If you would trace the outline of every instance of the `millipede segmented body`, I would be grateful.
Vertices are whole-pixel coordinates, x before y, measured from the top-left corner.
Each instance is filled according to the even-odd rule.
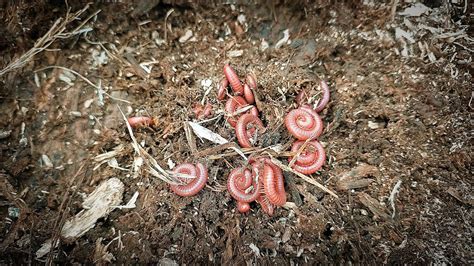
[[[318,113],[322,111],[325,108],[329,101],[330,97],[330,91],[328,86],[326,82],[325,81],[321,81],[320,84],[320,86],[322,90],[322,97],[318,105],[314,110],[314,111]]]
[[[296,138],[300,140],[314,139],[318,137],[322,134],[323,130],[323,123],[319,115],[313,110],[309,107],[305,106],[299,107],[301,108],[291,110],[285,117],[285,123],[286,127],[291,134]]]
[[[274,164],[268,159],[265,159],[263,174],[264,190],[266,196],[271,204],[278,206],[283,206],[286,202],[286,193],[284,187],[284,181],[283,174],[280,168]]]
[[[225,112],[226,110],[228,116],[227,120],[229,124],[233,127],[235,127],[237,122],[237,118],[233,117],[233,115],[237,110],[242,108],[248,105],[248,104],[244,98],[240,96],[236,96],[227,100],[226,104],[225,105]]]
[[[132,128],[145,127],[154,125],[154,119],[150,117],[140,116],[138,117],[131,117],[127,119],[128,122]]]
[[[225,98],[227,89],[229,83],[226,77],[224,77],[220,82],[218,86],[217,97],[218,100],[223,100]]]
[[[299,155],[295,161],[294,165],[292,167],[294,170],[303,174],[312,174],[316,172],[321,169],[325,162],[326,158],[325,152],[323,147],[320,142],[314,140],[308,142],[306,147],[304,149]],[[295,141],[292,146],[291,151],[296,153],[306,141]],[[292,157],[288,159],[290,162],[293,158]]]
[[[196,103],[194,107],[193,108],[193,112],[196,118],[201,119],[208,117],[212,114],[212,105],[209,103],[208,103],[204,106],[200,103]]]
[[[268,199],[265,195],[266,194],[260,194],[259,199],[258,197],[256,201],[260,204],[260,205],[263,211],[270,216],[272,216],[274,213],[274,206],[270,203]]]
[[[253,104],[255,101],[254,95],[252,91],[252,90],[248,84],[244,84],[244,90],[243,88],[244,93],[244,97],[249,104]]]
[[[184,178],[178,177],[179,180],[185,183],[185,185],[170,185],[171,190],[178,195],[187,197],[196,195],[200,191],[204,188],[207,182],[208,176],[207,168],[203,164],[199,163],[195,165],[188,163],[178,165],[174,170],[174,173],[186,174],[191,176],[195,178]]]
[[[255,181],[255,173],[253,173],[248,169],[241,167],[239,168],[233,169],[229,175],[227,183],[227,188],[231,196],[236,200],[240,202],[248,203],[254,201],[259,196],[260,192],[260,183]],[[252,192],[248,192],[246,191],[252,187]]]
[[[295,98],[296,103],[299,105],[300,105],[304,104],[308,97],[306,92],[303,88],[297,95]]]
[[[200,118],[205,118],[210,116],[210,114],[211,116],[213,112],[212,110],[213,108],[211,104],[209,103],[207,103],[204,107],[202,114],[202,117]]]
[[[252,114],[244,114],[239,118],[235,127],[235,130],[238,141],[241,147],[248,148],[252,147],[249,136],[249,130],[247,127],[250,125],[255,127],[264,131],[264,127],[262,121],[256,116]]]
[[[243,94],[243,88],[242,84],[234,70],[229,64],[226,64],[224,67],[224,73],[230,85],[236,95]]]

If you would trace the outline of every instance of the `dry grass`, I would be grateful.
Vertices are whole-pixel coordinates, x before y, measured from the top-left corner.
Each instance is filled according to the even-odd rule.
[[[62,18],[57,19],[53,25],[47,33],[35,42],[34,46],[29,50],[18,58],[9,63],[6,67],[0,70],[0,77],[10,72],[21,68],[31,61],[34,56],[45,50],[58,39],[67,39],[84,32],[90,29],[83,29],[83,28],[87,22],[98,14],[102,10],[98,10],[88,17],[82,21],[82,23],[71,31],[67,32],[66,27],[75,20],[79,20],[81,15],[90,7],[88,3],[84,8],[72,14],[68,11],[64,19]]]

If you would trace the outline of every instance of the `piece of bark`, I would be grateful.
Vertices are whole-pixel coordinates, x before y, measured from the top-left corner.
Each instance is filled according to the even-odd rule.
[[[294,179],[290,173],[284,172],[284,176],[288,186],[289,190],[290,193],[294,203],[299,207],[300,206],[303,204],[301,197],[295,183]]]
[[[365,177],[371,176],[375,176],[379,174],[378,168],[374,166],[366,164],[362,164],[344,173],[343,173],[337,182],[337,190],[347,190],[351,189],[367,187],[373,180]]]
[[[386,208],[380,204],[377,200],[373,198],[369,195],[366,193],[362,192],[358,194],[358,198],[360,202],[370,210],[374,215],[382,218],[386,220],[391,220],[391,218]]]

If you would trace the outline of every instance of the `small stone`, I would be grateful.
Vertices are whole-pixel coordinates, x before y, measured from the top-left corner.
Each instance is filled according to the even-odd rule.
[[[380,127],[379,123],[374,122],[370,121],[368,121],[368,127],[372,129],[378,129]]]
[[[78,111],[71,111],[68,113],[72,116],[77,117],[82,117],[82,113]]]
[[[52,168],[53,166],[52,162],[51,161],[47,155],[43,154],[42,156],[41,154],[41,159],[46,169],[47,168]]]
[[[227,51],[227,56],[232,58],[239,57],[243,55],[243,50],[233,50],[228,52]]]
[[[84,104],[84,108],[89,108],[93,102],[95,100],[93,99],[89,99],[85,101]]]
[[[9,137],[11,134],[12,130],[0,130],[0,139],[4,139]]]
[[[27,113],[29,109],[27,107],[23,107],[22,105],[21,110],[22,114],[25,115],[27,114],[25,113]]]
[[[186,30],[185,34],[180,37],[179,40],[180,43],[184,43],[188,41],[193,35],[193,32],[192,31],[188,29],[189,30]]]
[[[20,214],[20,209],[16,207],[9,207],[8,210],[8,215],[13,218],[18,218]]]
[[[285,243],[289,241],[291,237],[291,228],[289,227],[288,226],[285,230],[285,231],[282,237],[282,242]]]

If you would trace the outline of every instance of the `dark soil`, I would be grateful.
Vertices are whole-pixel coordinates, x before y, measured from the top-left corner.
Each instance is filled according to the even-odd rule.
[[[437,57],[446,59],[434,63],[415,57],[404,58],[396,53],[399,42],[377,36],[376,31],[394,32],[389,26],[404,21],[397,15],[394,22],[389,21],[390,5],[367,6],[350,1],[337,3],[320,1],[316,4],[263,3],[254,5],[228,5],[205,6],[182,4],[178,1],[158,5],[143,14],[132,5],[120,3],[95,3],[87,12],[103,9],[88,25],[94,29],[88,34],[58,41],[22,68],[0,78],[0,131],[12,133],[0,139],[0,263],[33,263],[37,261],[96,263],[147,263],[178,264],[265,263],[271,264],[344,263],[426,264],[432,263],[472,264],[473,177],[472,158],[472,63],[464,63],[472,54],[458,46],[456,51],[438,49]],[[287,132],[283,122],[284,115],[295,106],[295,97],[302,88],[316,95],[320,79],[328,81],[331,91],[330,105],[321,113],[325,126],[321,141],[325,147],[328,159],[323,169],[311,177],[337,193],[337,199],[290,173],[285,173],[289,200],[297,206],[277,209],[273,216],[268,216],[255,204],[247,216],[237,212],[236,203],[224,189],[229,170],[245,163],[241,156],[221,156],[229,150],[197,157],[191,150],[182,127],[186,121],[195,121],[192,106],[203,99],[213,105],[215,120],[201,124],[231,141],[237,141],[234,132],[221,115],[225,103],[216,99],[216,85],[223,76],[222,67],[228,61],[242,77],[247,72],[256,73],[262,105],[261,117],[267,129],[260,146],[291,143],[293,139]],[[182,198],[171,192],[168,185],[144,170],[135,179],[131,170],[135,154],[119,107],[127,116],[150,115],[159,122],[154,127],[136,129],[135,137],[163,168],[169,163],[202,162],[209,168],[209,186],[194,197]],[[73,241],[63,240],[50,256],[36,259],[35,254],[44,241],[58,234],[60,221],[81,212],[83,196],[93,191],[99,183],[115,176],[125,184],[124,205],[138,190],[139,196],[135,208],[112,211],[83,236]],[[37,4],[45,9],[36,22],[23,6],[18,8],[21,21],[35,31],[18,34],[17,19],[0,31],[7,41],[0,41],[3,66],[29,49],[67,9],[63,4],[45,1]],[[60,79],[62,68],[40,69],[55,65],[75,70],[107,92],[102,106],[96,89],[77,77],[70,85]],[[126,147],[115,157],[122,170],[104,164],[96,168],[95,156],[110,151],[121,143]],[[291,43],[275,49],[285,29],[289,29]],[[211,79],[213,88],[206,97],[201,81]],[[198,150],[214,147],[212,142],[196,140]],[[94,64],[94,57],[102,52],[109,60],[103,64]],[[399,180],[400,187],[392,208],[389,198]],[[196,40],[178,41],[189,28]],[[150,62],[151,71],[148,75],[137,63]],[[229,51],[243,50],[242,56],[229,58]],[[245,14],[247,26],[237,22],[239,14]],[[262,38],[268,42],[269,48],[261,51]],[[47,155],[53,166],[44,165],[43,155]],[[5,14],[12,8],[6,3],[0,11]],[[156,40],[166,37],[166,43],[158,45]],[[452,66],[460,73],[452,75]]]

